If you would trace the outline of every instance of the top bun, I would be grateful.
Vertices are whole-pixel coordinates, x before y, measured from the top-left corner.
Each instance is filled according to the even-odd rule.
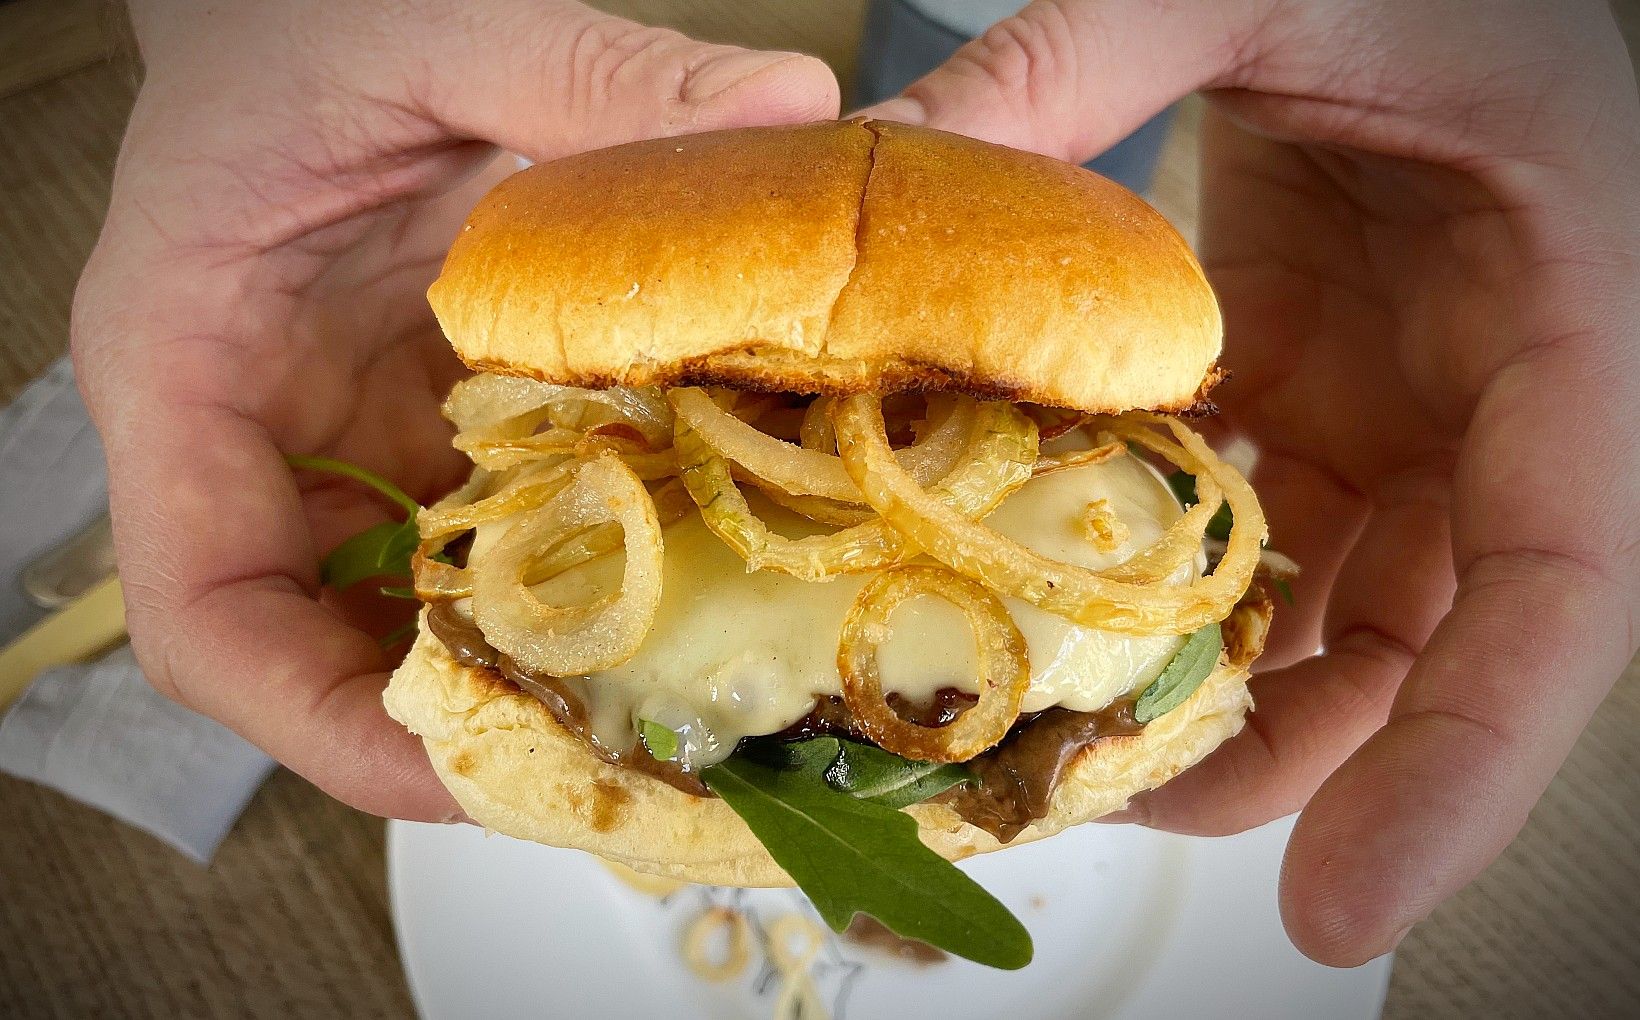
[[[1190,248],[1162,216],[1131,192],[1091,172],[1056,160],[943,132],[882,121],[854,121],[743,129],[625,144],[532,167],[499,184],[475,209],[428,296],[459,356],[472,368],[585,387],[703,384],[810,393],[947,389],[1093,412],[1186,409],[1212,381],[1223,329],[1214,297]]]

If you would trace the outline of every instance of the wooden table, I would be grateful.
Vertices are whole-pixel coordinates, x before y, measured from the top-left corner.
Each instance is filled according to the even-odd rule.
[[[145,835],[46,790],[0,777],[0,1016],[407,1016],[412,1010],[395,951],[385,888],[382,822],[342,806],[283,770],[260,791],[210,868],[199,868]],[[1388,1002],[1388,1016],[1640,1016],[1640,684],[1639,662],[1615,688],[1515,843],[1481,878],[1413,931],[1399,953]],[[17,27],[41,12],[48,0],[0,5],[0,402],[63,352],[72,284],[96,234],[114,154],[137,76],[129,60],[86,64],[101,48],[86,41],[106,16],[99,0],[58,0],[48,23],[59,42],[44,48],[15,45]],[[694,0],[679,11],[658,0],[628,0],[619,7],[708,36],[818,52],[846,67],[860,0],[840,14],[835,4]],[[1193,118],[1187,115],[1169,146],[1157,190],[1157,204],[1187,227],[1194,221]],[[1621,10],[1628,26],[1640,24],[1639,3]]]

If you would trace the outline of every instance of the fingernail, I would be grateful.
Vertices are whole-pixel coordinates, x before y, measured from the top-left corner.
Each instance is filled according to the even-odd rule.
[[[1150,817],[1150,811],[1143,795],[1137,795],[1132,798],[1121,808],[1098,818],[1096,821],[1109,824],[1135,824],[1144,825],[1148,824]]]
[[[728,50],[695,66],[688,74],[680,89],[679,96],[687,104],[700,105],[728,92],[767,69],[782,63],[802,58],[797,54],[747,50]]]
[[[1094,821],[1110,824],[1123,824],[1138,821],[1138,813],[1130,808],[1124,808],[1099,817]]]
[[[923,103],[916,99],[908,96],[900,96],[880,103],[866,112],[875,119],[893,121],[914,125],[924,124],[928,118],[927,110]]]

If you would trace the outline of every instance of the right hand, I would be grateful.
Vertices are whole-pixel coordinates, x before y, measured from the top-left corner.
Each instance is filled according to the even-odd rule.
[[[814,58],[703,44],[560,0],[409,0],[338,3],[321,0],[134,0],[131,13],[148,71],[122,147],[107,222],[76,296],[72,334],[78,377],[107,448],[113,521],[132,643],[155,688],[231,727],[338,798],[371,812],[418,820],[458,817],[418,741],[385,715],[380,696],[391,664],[377,644],[380,609],[321,593],[317,566],[327,549],[393,512],[360,486],[304,477],[300,488],[282,455],[321,453],[382,472],[425,503],[453,486],[463,470],[437,409],[462,369],[433,319],[423,294],[472,203],[514,166],[507,150],[538,161],[649,136],[835,117],[839,94],[831,72]]]

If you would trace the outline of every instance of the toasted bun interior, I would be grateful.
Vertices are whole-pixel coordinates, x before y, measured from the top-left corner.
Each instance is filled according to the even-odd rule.
[[[743,886],[785,886],[792,883],[734,812],[720,800],[692,797],[650,776],[603,762],[557,722],[539,701],[488,671],[460,665],[425,627],[393,678],[384,697],[390,714],[422,738],[436,771],[462,807],[476,821],[494,831],[537,842],[585,850],[641,871],[701,883]],[[1184,705],[1151,722],[1137,735],[1105,738],[1083,752],[1060,782],[1049,812],[1008,845],[1033,841],[1121,808],[1134,794],[1163,784],[1240,730],[1250,703],[1246,670],[1223,662]],[[962,821],[949,807],[927,802],[910,808],[926,844],[953,861],[1003,847],[991,835]]]
[[[1060,161],[941,132],[883,121],[855,121],[747,129],[632,143],[532,167],[501,183],[474,211],[428,296],[457,353],[473,368],[580,386],[710,384],[808,393],[948,389],[1096,412],[1188,408],[1212,381],[1223,329],[1213,295],[1185,242],[1160,214],[1119,185]]]

